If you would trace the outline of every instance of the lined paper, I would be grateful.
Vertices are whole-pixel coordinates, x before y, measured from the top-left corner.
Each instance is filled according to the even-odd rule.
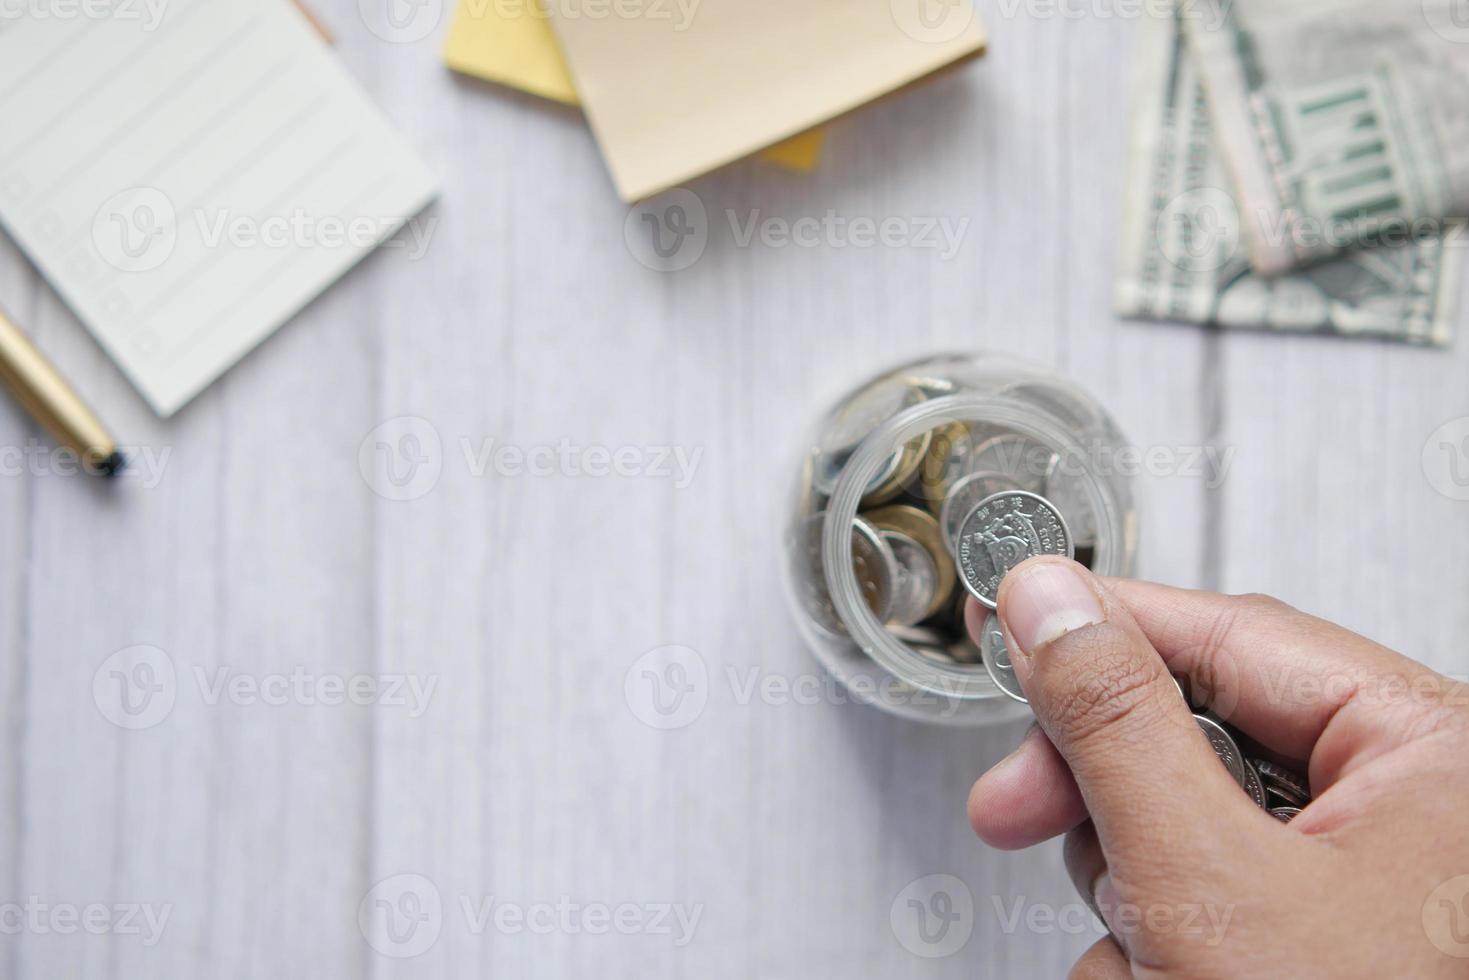
[[[0,221],[161,416],[172,414],[427,205],[435,189],[423,165],[388,125],[288,0],[173,0],[150,7],[140,2],[114,5],[106,16],[0,20]]]

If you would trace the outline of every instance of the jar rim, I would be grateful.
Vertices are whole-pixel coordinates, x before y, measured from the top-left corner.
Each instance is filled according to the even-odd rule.
[[[895,449],[928,431],[951,424],[982,422],[1002,426],[1064,455],[1089,460],[1082,446],[1061,421],[1045,410],[1002,393],[989,394],[955,394],[936,397],[901,412],[871,432],[847,461],[828,502],[822,538],[822,563],[828,591],[839,618],[846,624],[851,639],[874,661],[892,675],[920,690],[959,700],[991,700],[1005,697],[985,670],[942,665],[921,656],[889,632],[863,600],[854,568],[850,526],[859,514],[864,489]],[[1094,569],[1102,576],[1124,573],[1125,527],[1117,502],[1106,488],[1091,459],[1076,474],[1094,516],[1097,535]]]

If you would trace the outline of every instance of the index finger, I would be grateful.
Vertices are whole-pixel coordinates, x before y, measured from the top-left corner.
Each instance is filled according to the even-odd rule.
[[[1126,606],[1173,673],[1190,677],[1195,707],[1209,709],[1267,748],[1290,759],[1311,760],[1312,782],[1318,789],[1335,781],[1349,764],[1373,757],[1415,735],[1411,716],[1442,703],[1450,692],[1464,688],[1421,664],[1350,631],[1264,596],[1225,596],[1133,581],[1107,580],[1108,587]]]

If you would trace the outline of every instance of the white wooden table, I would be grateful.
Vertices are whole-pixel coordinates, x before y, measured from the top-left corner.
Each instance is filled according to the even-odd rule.
[[[776,579],[775,529],[800,436],[814,414],[845,387],[886,365],[940,349],[997,348],[1056,366],[1099,395],[1139,446],[1230,448],[1234,464],[1219,487],[1187,476],[1144,477],[1142,573],[1174,584],[1274,593],[1454,672],[1468,668],[1469,505],[1437,492],[1420,459],[1431,432],[1469,411],[1469,342],[1442,353],[1360,341],[1214,333],[1186,326],[1122,324],[1108,311],[1126,138],[1126,63],[1134,22],[1114,16],[1006,18],[999,0],[981,3],[994,43],[988,60],[834,125],[824,163],[808,178],[747,162],[693,185],[713,219],[709,248],[691,269],[664,275],[636,263],[624,243],[625,215],[578,115],[449,75],[436,58],[443,27],[419,43],[387,45],[365,29],[352,0],[320,4],[344,60],[444,179],[432,245],[419,262],[396,250],[374,257],[170,423],[158,422],[20,255],[0,244],[0,296],[130,444],[170,453],[158,485],[12,473],[0,480],[0,895],[0,975],[17,977],[1058,976],[1095,936],[1066,880],[1057,845],[1010,856],[973,840],[963,810],[969,784],[1019,740],[1021,725],[968,733],[918,727],[858,706],[742,694],[750,677],[800,684],[819,670],[797,639]],[[960,250],[949,260],[923,249],[739,246],[723,214],[970,219]],[[702,452],[694,479],[475,473],[463,451],[493,447],[673,447]],[[644,725],[624,695],[624,676],[643,653],[672,643],[692,648],[708,667],[707,704],[694,723],[669,732]],[[908,883],[933,873],[957,876],[973,894],[972,936],[952,958],[926,960],[909,953],[890,926],[891,907]],[[382,421],[423,418],[439,438],[437,484],[413,501],[384,500],[359,473],[359,448]],[[139,731],[118,727],[104,709],[110,656],[147,644],[172,708]],[[398,959],[369,946],[357,918],[400,905],[405,882],[429,917]],[[395,676],[435,685],[421,712],[384,688],[376,704],[331,704],[334,683]],[[38,432],[8,401],[0,405],[0,446],[24,447]],[[700,914],[690,942],[673,916],[659,922],[660,904]],[[107,907],[97,936],[69,917],[95,902]],[[275,677],[317,684],[271,697]]]

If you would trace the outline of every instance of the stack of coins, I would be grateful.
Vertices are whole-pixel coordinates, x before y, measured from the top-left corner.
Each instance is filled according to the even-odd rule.
[[[1252,801],[1281,821],[1288,822],[1301,812],[1312,800],[1307,779],[1279,763],[1248,755],[1243,751],[1238,733],[1215,715],[1207,711],[1195,711],[1196,722],[1225,768]],[[980,647],[984,664],[997,684],[1006,695],[1024,703],[1028,703],[1014,673],[1008,648],[997,615],[991,613],[982,629]],[[1180,695],[1189,703],[1185,679],[1175,678]]]
[[[1196,712],[1195,719],[1219,758],[1231,775],[1253,802],[1280,821],[1290,823],[1312,800],[1307,779],[1289,768],[1268,760],[1245,755],[1238,733],[1213,714],[1206,712]]]

